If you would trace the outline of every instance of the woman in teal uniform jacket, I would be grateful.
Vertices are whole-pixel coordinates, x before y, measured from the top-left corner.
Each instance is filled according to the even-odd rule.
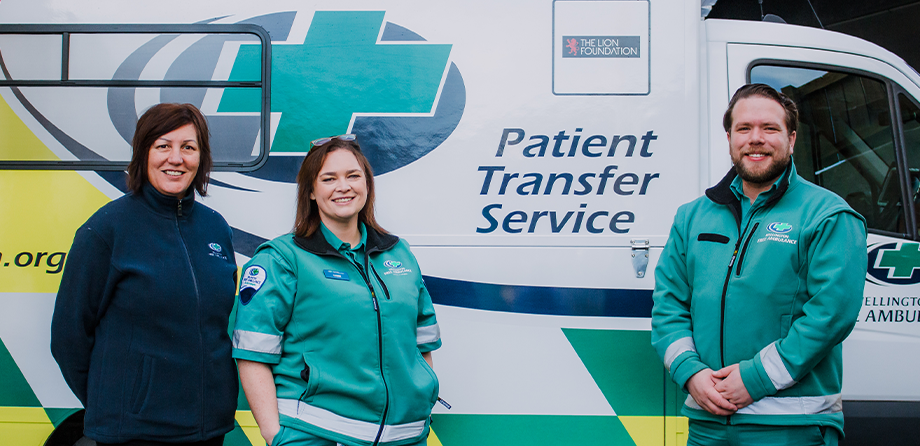
[[[233,338],[233,356],[237,358],[243,387],[264,440],[270,445],[424,445],[428,435],[431,410],[438,397],[438,380],[431,366],[431,351],[442,345],[434,310],[417,263],[406,242],[384,231],[374,219],[374,186],[371,168],[352,134],[315,140],[298,173],[297,211],[294,232],[261,245],[245,267],[240,283],[240,298]]]

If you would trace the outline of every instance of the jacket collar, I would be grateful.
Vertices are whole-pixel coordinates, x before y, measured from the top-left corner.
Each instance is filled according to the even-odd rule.
[[[156,213],[164,216],[184,218],[190,216],[193,211],[195,202],[195,194],[193,189],[191,188],[186,196],[180,200],[174,197],[165,195],[156,190],[149,182],[145,182],[139,195],[145,204]]]
[[[730,186],[737,175],[737,170],[733,166],[718,184],[706,190],[705,194],[713,203],[729,206],[739,224],[741,220],[741,208],[739,200],[732,191]],[[798,182],[798,178],[795,167],[794,162],[790,161],[789,167],[784,172],[776,190],[762,206],[767,207],[771,206],[781,199],[791,186]]]
[[[316,255],[327,256],[340,256],[342,255],[332,246],[328,242],[320,230],[316,230],[313,234],[307,237],[294,236],[294,241],[298,246],[306,251]],[[366,234],[366,247],[365,252],[367,255],[377,252],[387,251],[393,247],[400,240],[397,236],[389,234],[380,233],[369,226],[365,224]]]
[[[732,202],[736,202],[739,200],[731,190],[730,185],[738,174],[733,166],[718,184],[706,190],[706,196],[712,201],[718,204],[728,205]],[[764,205],[765,206],[772,205],[782,197],[792,185],[798,181],[796,170],[793,162],[790,162],[790,166],[785,170],[776,191]]]

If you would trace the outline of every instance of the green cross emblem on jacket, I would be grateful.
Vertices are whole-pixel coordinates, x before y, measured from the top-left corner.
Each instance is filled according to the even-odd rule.
[[[792,228],[791,224],[785,223],[778,223],[773,226],[775,230],[779,232],[783,232],[788,230]]]

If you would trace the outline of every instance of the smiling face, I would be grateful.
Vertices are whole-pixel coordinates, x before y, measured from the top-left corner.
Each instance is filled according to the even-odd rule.
[[[179,198],[183,198],[197,173],[200,161],[200,154],[195,125],[188,124],[157,138],[149,150],[147,166],[147,177],[152,186],[162,194]]]
[[[355,156],[348,150],[339,149],[328,153],[313,186],[313,190],[310,195],[310,199],[316,201],[321,221],[328,227],[357,227],[359,212],[364,208],[367,198],[367,187],[366,174]]]
[[[761,96],[751,96],[737,102],[732,112],[732,125],[727,135],[730,146],[731,161],[745,184],[746,194],[748,188],[759,191],[767,190],[785,170],[791,161],[796,134],[788,131],[785,121],[785,110],[777,101]]]

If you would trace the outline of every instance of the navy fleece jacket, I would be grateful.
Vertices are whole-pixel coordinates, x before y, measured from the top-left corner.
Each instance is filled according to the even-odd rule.
[[[193,192],[181,200],[161,194],[148,184],[140,194],[129,194],[102,207],[77,232],[65,266],[52,321],[51,351],[70,387],[86,408],[85,435],[110,444],[142,439],[169,442],[203,441],[233,430],[238,384],[227,327],[235,296],[236,268],[229,225],[217,212],[195,202]]]

